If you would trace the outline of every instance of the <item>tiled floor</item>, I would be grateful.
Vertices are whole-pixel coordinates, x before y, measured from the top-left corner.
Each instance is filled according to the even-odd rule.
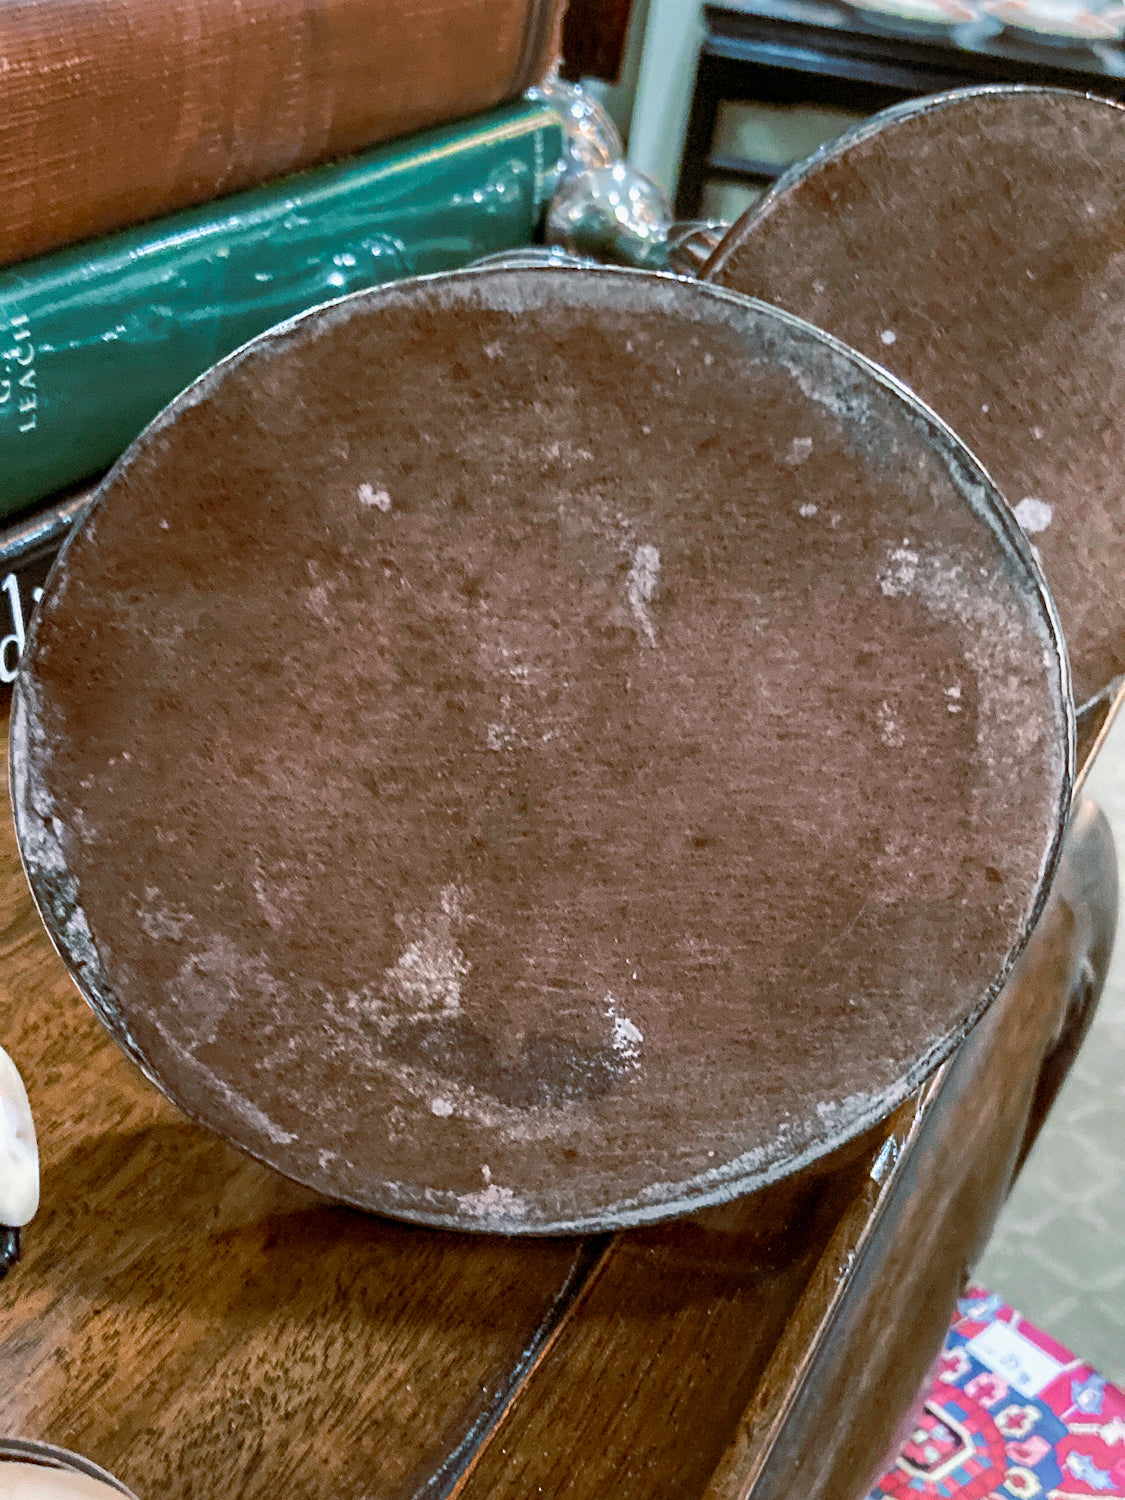
[[[1094,769],[1087,791],[1102,805],[1113,826],[1121,874],[1122,905],[1111,975],[1088,1039],[1004,1211],[990,1245],[975,1272],[975,1279],[993,1290],[1116,1382],[1125,1384],[1125,719],[1119,719]]]

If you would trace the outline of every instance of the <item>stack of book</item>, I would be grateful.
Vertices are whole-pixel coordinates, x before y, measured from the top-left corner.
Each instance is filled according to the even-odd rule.
[[[484,255],[529,243],[543,214],[561,147],[560,121],[548,107],[520,99],[554,61],[561,0],[196,0],[39,0],[0,7],[5,129],[0,138],[0,176],[6,207],[0,232],[0,615],[10,626],[0,645],[0,682],[12,681],[29,613],[55,552],[86,502],[87,489],[166,403],[218,359],[266,328],[317,303],[403,276],[453,268]]]

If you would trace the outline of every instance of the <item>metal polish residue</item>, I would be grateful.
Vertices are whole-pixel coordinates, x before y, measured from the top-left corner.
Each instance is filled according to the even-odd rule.
[[[426,1222],[524,1233],[636,1223],[726,1198],[809,1162],[876,1121],[941,1060],[997,984],[1035,917],[1054,858],[1068,788],[1066,666],[1024,542],[982,474],[941,424],[873,367],[794,319],[738,297],[669,278],[558,269],[442,277],[339,303],[246,347],[183,396],[124,459],[58,569],[17,689],[11,753],[20,844],[44,918],[85,994],[122,1045],[180,1106],[256,1156],[333,1197]],[[106,567],[147,582],[126,596],[96,586]],[[97,752],[67,728],[85,713],[100,727]],[[112,663],[83,656],[101,638],[116,641]],[[102,671],[96,703],[79,659]]]

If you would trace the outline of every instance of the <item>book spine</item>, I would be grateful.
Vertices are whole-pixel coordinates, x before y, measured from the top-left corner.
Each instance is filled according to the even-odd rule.
[[[478,114],[517,97],[546,73],[558,50],[562,0],[111,0],[5,0],[0,6],[0,72],[4,126],[0,144],[0,265],[186,208],[443,123]]]
[[[212,363],[264,329],[311,306],[389,280],[452,268],[484,255],[530,242],[538,225],[562,142],[557,116],[540,105],[518,105],[498,110],[466,127],[447,127],[336,166],[316,170],[81,247],[0,271],[0,516],[10,515],[107,467],[160,409]]]

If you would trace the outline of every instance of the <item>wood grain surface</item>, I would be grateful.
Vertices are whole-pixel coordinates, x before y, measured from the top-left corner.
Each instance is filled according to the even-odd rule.
[[[671,1224],[619,1236],[545,1357],[491,1434],[455,1494],[457,1500],[517,1500],[541,1494],[576,1500],[603,1496],[621,1500],[701,1496],[745,1412],[761,1398],[763,1376],[831,1240],[841,1224],[850,1245],[867,1219],[870,1158],[866,1150],[857,1158],[814,1180],[801,1179]],[[796,1335],[801,1349],[786,1348],[781,1367],[773,1365],[781,1389],[787,1388],[817,1320],[808,1309]],[[846,1211],[858,1202],[859,1225]]]

